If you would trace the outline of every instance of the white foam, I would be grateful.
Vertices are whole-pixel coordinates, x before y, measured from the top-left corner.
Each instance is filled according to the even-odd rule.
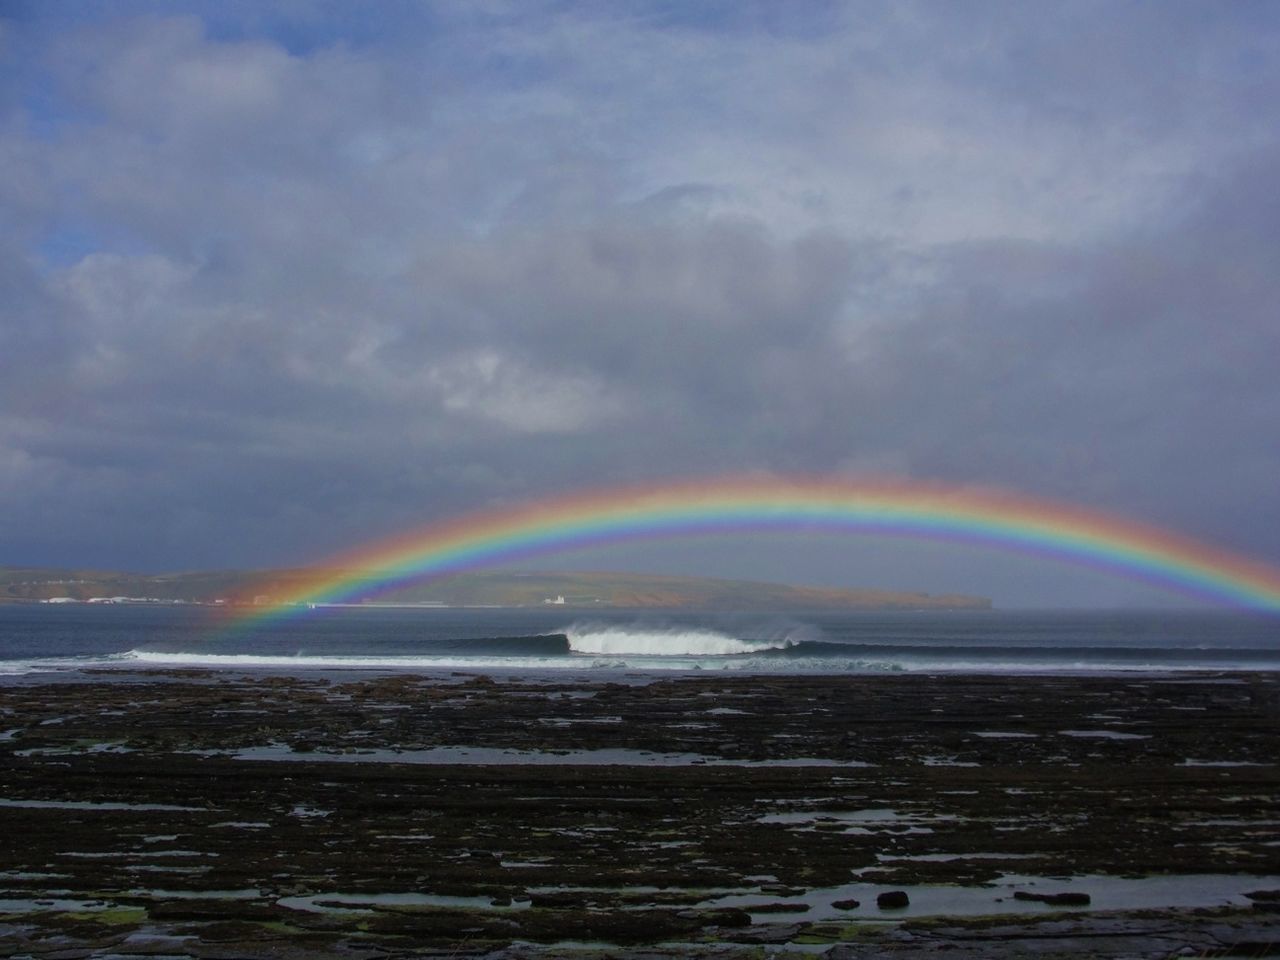
[[[282,667],[310,669],[378,669],[421,668],[431,666],[459,666],[477,662],[479,658],[416,656],[310,655],[210,654],[190,652],[173,653],[133,650],[124,655],[124,659],[142,664],[227,668],[277,668]]]
[[[56,657],[0,661],[0,676],[23,676],[33,673],[68,671],[103,665],[119,658],[114,654],[103,657]]]
[[[565,630],[572,653],[617,656],[621,655],[658,656],[725,656],[754,653],[788,647],[792,642],[784,638],[773,640],[743,640],[717,631],[680,628],[657,629],[638,626],[624,626],[576,624]]]

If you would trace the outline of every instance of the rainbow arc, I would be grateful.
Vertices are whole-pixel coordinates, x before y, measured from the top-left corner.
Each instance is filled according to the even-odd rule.
[[[249,615],[256,620],[309,604],[357,602],[411,583],[539,556],[628,541],[726,534],[808,531],[825,534],[872,534],[980,544],[1064,561],[1147,582],[1189,597],[1231,607],[1280,612],[1280,571],[1268,564],[1160,528],[1070,504],[1001,491],[901,480],[729,477],[702,481],[596,489],[468,515],[364,546],[329,559],[274,607]]]

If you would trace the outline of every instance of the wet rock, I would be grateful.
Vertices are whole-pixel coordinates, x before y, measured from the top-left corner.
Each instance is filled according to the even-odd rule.
[[[281,934],[273,934],[261,925],[241,920],[223,920],[207,924],[193,931],[201,941],[212,942],[267,940],[279,938]]]
[[[1092,902],[1089,894],[1081,892],[1064,892],[1049,894],[1036,893],[1025,891],[1016,891],[1013,895],[1015,900],[1041,902],[1051,906],[1088,906]]]
[[[734,943],[749,944],[783,944],[791,941],[803,933],[811,925],[807,923],[755,926],[748,929],[738,930],[723,938]]]
[[[774,902],[762,904],[749,905],[748,910],[753,913],[760,914],[789,913],[797,913],[806,912],[811,909],[809,904],[801,902]]]
[[[832,901],[832,907],[839,910],[851,910],[859,908],[861,905],[860,901],[853,899],[844,899]]]
[[[689,919],[697,919],[707,925],[735,928],[743,928],[751,926],[751,916],[746,910],[738,908],[722,908],[708,911],[693,911],[693,916]]]
[[[904,891],[889,891],[881,893],[877,896],[877,906],[881,909],[902,909],[908,907],[910,902],[908,894]]]
[[[803,888],[797,888],[786,884],[774,883],[762,883],[759,889],[763,893],[775,896],[797,896],[806,892]]]
[[[592,898],[581,893],[563,892],[542,892],[529,895],[532,908],[554,909],[581,908],[588,906],[593,902]]]
[[[1048,953],[1070,957],[1262,954],[1280,938],[1279,898],[1257,889],[1249,907],[1225,908],[1207,890],[1203,910],[1143,910],[1143,922],[1120,924],[1102,913],[1034,911],[1015,927],[886,913],[831,919],[829,934],[795,922],[812,913],[767,915],[704,906],[705,889],[727,888],[802,909],[807,891],[858,881],[888,892],[934,883],[980,884],[1011,872],[1038,876],[1199,874],[1211,842],[1216,873],[1252,876],[1273,859],[1274,752],[1280,725],[1280,677],[1231,678],[1240,691],[1210,721],[1195,710],[1228,681],[1190,678],[1136,690],[1130,678],[929,679],[933,719],[921,725],[919,677],[714,677],[611,686],[576,679],[570,691],[547,680],[462,684],[447,679],[359,680],[322,689],[315,680],[254,681],[192,672],[189,680],[149,674],[117,681],[5,687],[6,727],[21,726],[50,754],[4,755],[6,805],[0,808],[0,857],[11,898],[105,899],[100,919],[35,910],[0,920],[0,956],[44,955],[134,933],[191,939],[172,952],[202,958],[258,957],[351,960],[370,943],[392,956],[546,960],[565,941],[627,942],[623,956],[697,955],[654,944],[714,940],[781,944],[799,931],[805,944],[847,937],[860,960],[890,949],[895,959],[945,953],[952,960]],[[382,763],[396,751],[458,746],[558,752],[599,749],[711,755],[719,745],[773,760],[861,760],[876,767],[579,764],[567,755],[556,765]],[[407,893],[484,899],[459,910],[424,901],[323,913],[276,901],[295,894],[333,900],[340,895]],[[1055,736],[1055,730],[1096,728],[1099,711],[1142,723],[1152,739],[1113,741]],[[316,747],[288,762],[237,759],[236,751],[269,743]],[[1035,739],[955,738],[956,731],[1008,731],[1013,716]],[[977,768],[933,766],[959,744]],[[543,890],[537,910],[488,909],[527,901],[525,890]],[[91,752],[82,745],[129,742],[137,753]],[[1188,767],[1186,757],[1218,757],[1240,766]],[[1012,891],[992,890],[991,912],[1007,911]],[[1223,896],[1269,882],[1252,878],[1224,885]],[[716,705],[743,711],[726,720],[701,720]],[[1196,816],[1188,816],[1170,797],[1195,797]],[[1150,829],[1141,813],[1173,811]],[[857,816],[883,808],[894,817]]]
[[[148,909],[151,919],[174,921],[209,920],[272,920],[278,917],[277,909],[267,904],[209,899],[185,899],[181,900],[161,900],[152,903]]]

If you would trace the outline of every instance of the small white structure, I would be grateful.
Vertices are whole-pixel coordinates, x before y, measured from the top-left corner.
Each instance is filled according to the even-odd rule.
[[[558,595],[554,598],[547,598],[543,600],[544,604],[553,605],[563,605],[566,603],[564,595]]]

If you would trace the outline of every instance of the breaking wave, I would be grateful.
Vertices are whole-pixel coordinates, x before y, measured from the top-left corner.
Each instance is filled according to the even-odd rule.
[[[660,628],[638,626],[592,624],[575,624],[565,630],[571,653],[612,656],[733,656],[785,649],[794,645],[794,641],[786,637],[775,639],[742,639],[713,630],[676,627]]]

